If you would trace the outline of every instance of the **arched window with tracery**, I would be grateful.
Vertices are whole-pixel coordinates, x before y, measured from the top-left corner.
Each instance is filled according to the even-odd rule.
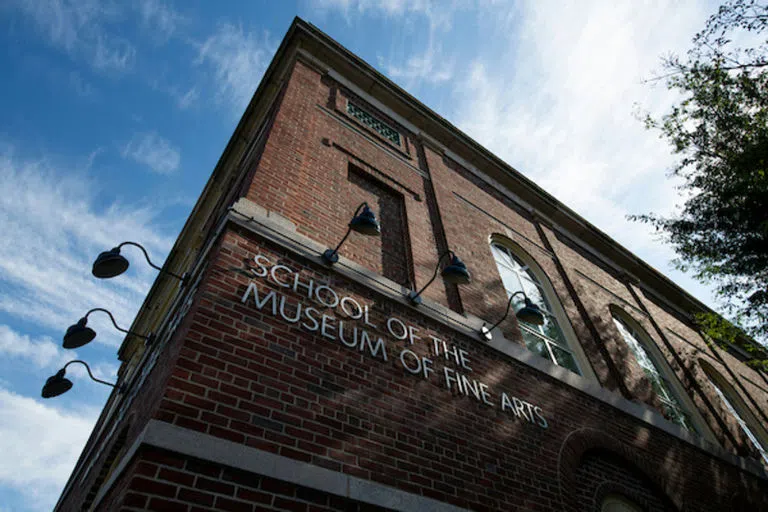
[[[653,354],[652,339],[633,320],[616,308],[612,308],[611,312],[614,323],[638,363],[651,383],[652,387],[662,404],[664,417],[688,430],[697,431],[691,419],[690,414],[683,405],[683,401],[670,380],[671,376]]]
[[[492,241],[491,247],[501,278],[508,297],[521,290],[541,309],[545,316],[545,323],[540,326],[519,322],[523,340],[527,348],[556,364],[580,375],[582,374],[581,366],[577,360],[577,356],[566,338],[563,322],[567,322],[562,307],[557,300],[545,275],[533,262],[529,256],[517,248],[513,249],[510,244],[503,244],[498,241]],[[513,301],[513,305],[518,305],[524,302],[522,295],[518,294]]]
[[[761,433],[763,438],[766,437],[764,430],[761,432],[759,426],[754,421],[751,413],[748,408],[738,396],[736,392],[720,374],[706,361],[700,360],[700,364],[708,378],[714,390],[723,403],[730,414],[731,414],[754,447],[759,453],[765,464],[768,465],[768,451],[766,448],[765,440],[761,440]]]

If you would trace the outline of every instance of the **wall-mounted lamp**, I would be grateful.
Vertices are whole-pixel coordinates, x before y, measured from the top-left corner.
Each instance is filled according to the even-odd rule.
[[[505,313],[501,319],[489,328],[485,325],[482,326],[481,331],[482,336],[488,341],[492,341],[492,330],[498,326],[508,315],[513,300],[516,295],[522,294],[524,298],[524,304],[515,307],[515,315],[518,320],[533,325],[543,325],[545,321],[544,315],[539,307],[529,299],[527,295],[522,291],[518,291],[510,295]]]
[[[180,276],[170,271],[164,269],[152,263],[145,248],[141,245],[134,242],[126,241],[108,251],[101,252],[93,263],[92,274],[98,278],[110,278],[115,277],[125,272],[129,266],[129,262],[125,257],[120,254],[120,249],[125,245],[131,245],[139,248],[143,253],[149,265],[157,270],[167,274],[178,279],[183,283],[186,279],[186,275]]]
[[[119,327],[111,313],[107,310],[102,308],[94,308],[87,312],[85,316],[80,319],[77,323],[70,326],[67,330],[63,338],[63,347],[67,349],[72,349],[80,347],[92,341],[96,336],[96,332],[87,325],[87,319],[90,314],[97,311],[106,313],[110,318],[115,328],[124,333],[134,335],[149,341],[152,335],[142,335]]]
[[[80,360],[72,360],[65,364],[65,366],[54,375],[48,378],[42,389],[41,396],[44,398],[52,398],[60,395],[66,392],[73,387],[73,382],[64,376],[66,371],[67,366],[73,363],[78,363],[85,366],[90,378],[96,382],[116,388],[120,393],[124,391],[123,386],[98,379],[94,377],[87,363]]]
[[[417,305],[422,304],[421,294],[436,278],[440,265],[445,256],[451,255],[451,263],[442,270],[441,275],[447,282],[454,284],[465,284],[469,283],[471,279],[470,274],[465,264],[449,249],[439,257],[433,276],[418,292],[410,291],[407,297],[412,304]]]
[[[376,236],[380,235],[380,227],[375,215],[366,202],[362,202],[356,209],[347,231],[342,239],[335,249],[327,249],[322,255],[323,260],[328,264],[335,264],[338,260],[338,251],[349,235],[353,230],[361,234],[369,236]]]

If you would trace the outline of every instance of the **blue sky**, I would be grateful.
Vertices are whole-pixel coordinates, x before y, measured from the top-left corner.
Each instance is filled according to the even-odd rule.
[[[62,332],[92,307],[108,307],[123,327],[129,326],[155,275],[134,252],[128,255],[135,263],[126,275],[105,283],[89,276],[92,257],[124,240],[143,242],[156,262],[162,263],[292,19],[297,14],[320,28],[637,254],[707,303],[714,304],[710,291],[669,267],[672,254],[644,226],[625,221],[626,213],[670,212],[678,201],[674,184],[665,176],[672,162],[668,147],[633,117],[638,108],[662,113],[676,98],[662,87],[642,83],[659,68],[659,56],[684,49],[715,6],[706,2],[610,2],[363,0],[209,2],[150,0],[120,3],[91,0],[6,0],[0,7],[0,160],[0,459],[0,511],[49,510],[55,502],[110,390],[85,380],[81,370],[71,366],[75,389],[48,402],[39,398],[41,384],[65,362],[78,356],[90,362],[99,377],[114,380],[117,367],[116,351],[121,340],[104,315],[93,314],[88,322],[99,334],[97,340],[73,353],[59,348]]]

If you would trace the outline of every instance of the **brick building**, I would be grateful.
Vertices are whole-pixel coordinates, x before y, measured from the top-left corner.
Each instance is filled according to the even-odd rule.
[[[160,272],[131,329],[153,335],[151,342],[129,335],[120,349],[122,393],[112,394],[61,496],[56,510],[250,511],[255,510],[768,510],[768,482],[764,467],[768,445],[768,378],[744,364],[738,346],[726,351],[708,345],[691,323],[691,313],[706,307],[320,31],[298,19],[291,26],[163,267],[186,277],[183,283]],[[378,217],[380,236],[365,236],[353,231],[339,251],[338,263],[326,263],[320,255],[344,237],[351,219],[364,201]],[[459,285],[438,275],[415,305],[407,296],[429,282],[449,249],[469,267],[471,282]],[[522,291],[543,313],[543,326],[516,320]],[[481,329],[503,317],[510,296],[514,311],[486,338]]]

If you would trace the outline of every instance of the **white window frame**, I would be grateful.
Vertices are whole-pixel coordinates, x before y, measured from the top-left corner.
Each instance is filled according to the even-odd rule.
[[[547,275],[530,255],[516,243],[505,237],[494,235],[490,238],[489,245],[498,272],[508,298],[517,290],[511,290],[507,285],[508,280],[501,275],[502,270],[507,270],[519,276],[520,272],[498,261],[493,246],[497,246],[523,264],[523,270],[528,272],[528,281],[538,287],[543,298],[549,306],[548,311],[544,311],[546,316],[553,320],[561,332],[563,340],[560,342],[545,335],[531,326],[518,322],[523,337],[527,333],[545,342],[549,357],[544,356],[535,351],[529,349],[531,353],[539,355],[552,364],[567,370],[576,375],[592,380],[596,380],[590,364],[556,293]],[[574,373],[570,368],[558,364],[550,345],[556,345],[559,349],[569,353],[574,361],[578,371]]]
[[[654,389],[660,401],[668,407],[678,410],[683,413],[692,428],[687,427],[671,419],[666,419],[693,433],[706,438],[712,442],[716,439],[677,377],[664,356],[654,341],[638,321],[622,308],[616,305],[611,305],[610,312],[616,329],[635,357],[638,364],[652,381],[649,369],[646,364],[638,358],[635,348],[626,339],[616,324],[617,320],[625,325],[643,352],[664,385],[669,396],[665,396]]]

